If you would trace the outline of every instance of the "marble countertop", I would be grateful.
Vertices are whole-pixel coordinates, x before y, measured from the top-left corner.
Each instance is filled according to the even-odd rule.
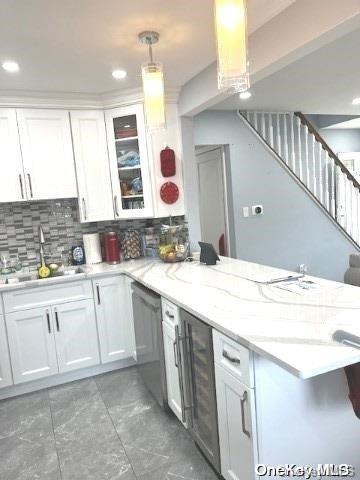
[[[332,340],[332,333],[340,328],[360,336],[360,288],[329,281],[307,277],[321,284],[320,290],[303,295],[283,290],[273,285],[260,284],[253,280],[265,278],[276,278],[289,275],[291,272],[242,261],[222,257],[220,262],[215,266],[204,266],[200,262],[168,264],[152,259],[142,259],[124,262],[118,265],[99,264],[85,267],[85,273],[65,278],[63,277],[46,280],[46,284],[73,281],[82,278],[93,278],[115,274],[126,274],[174,302],[212,326],[260,355],[271,360],[297,376],[305,379],[337,369],[360,361],[360,350],[339,344]],[[0,292],[16,288],[25,288],[37,285],[44,285],[44,281],[40,280],[12,285],[0,285]]]

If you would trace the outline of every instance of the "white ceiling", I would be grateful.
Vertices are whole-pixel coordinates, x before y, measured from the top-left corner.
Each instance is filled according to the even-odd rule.
[[[243,109],[273,111],[301,111],[305,113],[360,115],[360,105],[352,106],[352,100],[356,97],[360,97],[360,57],[359,53],[360,37],[360,28],[334,42],[329,44],[293,63],[283,69],[253,85],[251,89],[253,95],[248,101],[240,101],[237,95],[231,97],[215,106],[214,109],[223,110]]]
[[[215,60],[215,42],[213,28],[213,0],[4,0],[0,1],[0,63],[9,59],[17,61],[21,67],[21,73],[9,75],[0,68],[0,91],[80,92],[97,94],[139,87],[141,83],[140,64],[147,59],[147,48],[137,42],[137,35],[141,30],[156,29],[161,35],[160,43],[155,48],[155,58],[164,62],[167,86],[179,87]],[[254,31],[296,0],[248,0],[250,31]],[[111,70],[121,67],[129,72],[126,81],[116,81],[111,76]]]

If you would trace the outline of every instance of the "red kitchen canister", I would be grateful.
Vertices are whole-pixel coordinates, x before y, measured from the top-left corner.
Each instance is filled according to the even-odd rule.
[[[105,261],[111,264],[115,264],[120,263],[120,248],[118,236],[115,232],[108,232],[104,234],[104,247]]]

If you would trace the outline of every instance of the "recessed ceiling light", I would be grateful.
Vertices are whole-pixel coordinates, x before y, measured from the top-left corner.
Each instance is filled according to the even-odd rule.
[[[360,105],[360,97],[356,97],[358,98],[354,98],[352,102],[353,105]]]
[[[126,78],[127,74],[128,73],[124,70],[120,69],[117,69],[112,72],[112,76],[116,79],[122,79]]]
[[[247,90],[247,91],[242,92],[239,94],[239,98],[242,100],[244,100],[248,99],[252,96],[251,92]]]
[[[6,61],[2,63],[2,68],[8,72],[13,73],[18,72],[20,69],[19,65],[17,62],[11,61]]]
[[[129,128],[132,126],[128,124],[123,126],[125,127],[123,128]]]

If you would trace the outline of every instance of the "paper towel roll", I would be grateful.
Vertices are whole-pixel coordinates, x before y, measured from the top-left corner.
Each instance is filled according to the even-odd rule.
[[[86,263],[91,264],[101,263],[102,261],[101,249],[100,238],[99,233],[92,234],[83,234],[83,242],[84,246]]]

